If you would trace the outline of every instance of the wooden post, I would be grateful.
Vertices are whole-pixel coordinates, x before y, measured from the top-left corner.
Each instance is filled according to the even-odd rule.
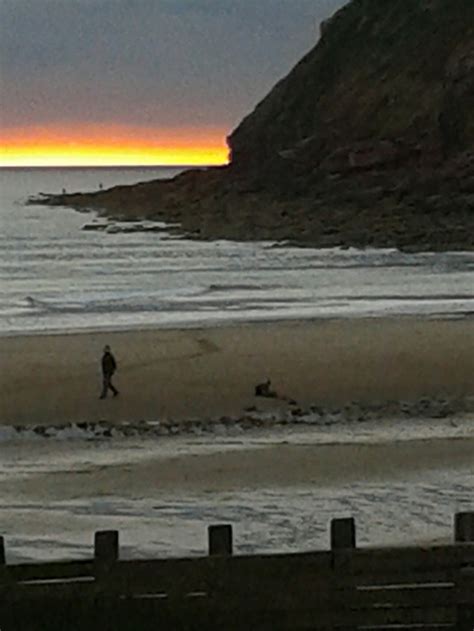
[[[94,559],[97,564],[108,566],[118,560],[119,554],[119,535],[118,531],[99,531],[95,533],[94,544]]]
[[[115,594],[116,586],[111,578],[114,565],[119,557],[119,531],[110,530],[108,531],[96,531],[94,537],[94,571],[96,595],[94,606],[94,628],[100,629],[109,630],[115,627],[116,603]]]
[[[474,601],[470,596],[466,603],[466,595],[471,596],[474,592],[474,568],[459,568],[456,585],[463,600],[463,602],[458,604],[457,608],[456,631],[473,631],[474,627]]]
[[[331,550],[355,549],[356,545],[356,531],[354,518],[347,518],[343,519],[333,519],[331,522]]]
[[[343,580],[343,585],[338,591],[338,600],[337,607],[339,611],[347,609],[349,603],[353,602],[355,594],[355,586],[349,583],[348,579],[352,573],[352,560],[356,545],[356,528],[354,518],[345,518],[341,519],[332,519],[330,526],[330,539],[332,555],[332,568],[335,572],[335,576]],[[358,625],[350,623],[341,628],[341,631],[355,631]]]
[[[463,512],[455,514],[455,531],[454,535],[455,543],[465,543],[474,542],[474,512]]]
[[[0,566],[5,565],[6,563],[5,543],[4,538],[3,536],[0,536]]]
[[[474,512],[464,512],[455,514],[454,527],[454,537],[455,543],[474,543]],[[460,631],[472,631],[474,628],[474,605],[459,604],[457,608],[457,616],[456,629]],[[464,578],[465,573],[458,567],[457,586],[461,588],[466,586],[467,582]],[[472,577],[470,583],[472,586]]]
[[[356,547],[356,533],[355,522],[353,518],[347,518],[343,519],[332,519],[330,526],[330,533],[332,557],[332,565],[333,569],[339,569],[344,568],[348,570],[350,569],[353,552]]]
[[[208,535],[209,555],[221,555],[230,556],[233,552],[233,544],[232,525],[211,525],[208,529]]]
[[[356,533],[355,522],[353,518],[346,518],[344,519],[334,519],[331,521],[330,530],[332,558],[332,565],[333,569],[339,569],[344,568],[349,571],[353,554],[356,547]]]

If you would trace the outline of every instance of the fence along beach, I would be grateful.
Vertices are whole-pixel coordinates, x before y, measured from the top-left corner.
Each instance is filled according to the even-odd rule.
[[[471,631],[474,623],[474,513],[459,513],[454,517],[454,542],[445,546],[390,548],[357,548],[355,521],[351,518],[331,520],[330,529],[331,551],[245,556],[234,556],[232,527],[226,524],[210,526],[208,530],[208,557],[159,560],[120,561],[118,531],[95,532],[93,560],[56,563],[10,565],[5,563],[5,541],[0,537],[0,595],[3,605],[0,611],[0,626],[5,631],[20,629],[58,631],[65,629],[113,629],[117,631],[137,629],[227,629],[237,631],[251,629],[290,631],[341,629],[448,629],[454,631]]]

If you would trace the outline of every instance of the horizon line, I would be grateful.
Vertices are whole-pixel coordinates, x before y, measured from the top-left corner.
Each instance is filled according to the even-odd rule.
[[[0,165],[0,169],[11,170],[28,170],[67,169],[73,170],[84,169],[140,169],[155,169],[159,168],[166,169],[185,169],[183,168],[194,169],[217,168],[228,166],[228,164],[217,165],[213,164],[204,164],[200,165],[186,164],[160,164],[152,165],[148,164],[140,165],[135,164],[131,165],[124,164],[120,165],[115,164],[111,165],[27,165]]]

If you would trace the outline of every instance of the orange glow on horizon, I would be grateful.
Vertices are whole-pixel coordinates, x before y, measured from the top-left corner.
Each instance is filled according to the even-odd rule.
[[[209,166],[226,164],[228,160],[228,148],[225,141],[227,130],[215,128],[155,129],[97,125],[92,125],[69,127],[32,127],[16,128],[0,132],[0,167],[95,166]]]

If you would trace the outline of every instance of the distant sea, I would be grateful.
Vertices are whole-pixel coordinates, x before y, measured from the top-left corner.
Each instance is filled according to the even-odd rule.
[[[429,317],[460,317],[474,313],[474,252],[406,254],[395,250],[315,249],[288,247],[283,244],[260,242],[237,243],[224,241],[200,242],[174,238],[165,233],[128,233],[81,230],[95,217],[71,209],[24,204],[28,197],[40,193],[81,192],[147,180],[170,178],[183,169],[151,168],[50,168],[46,169],[0,169],[0,334],[109,328],[130,328],[211,325],[234,322],[299,318],[362,317],[412,314]]]

